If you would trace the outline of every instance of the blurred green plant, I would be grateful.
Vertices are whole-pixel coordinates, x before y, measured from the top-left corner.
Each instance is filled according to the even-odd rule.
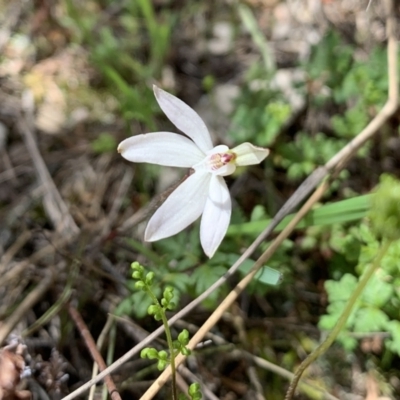
[[[117,144],[116,140],[112,134],[104,132],[99,135],[91,144],[92,148],[95,153],[100,153],[98,154],[114,151],[117,146]]]
[[[361,337],[366,334],[373,334],[379,332],[388,333],[389,337],[385,340],[386,348],[400,356],[400,321],[398,312],[400,304],[400,246],[400,182],[389,176],[384,175],[376,193],[370,199],[372,206],[369,215],[371,221],[365,221],[359,226],[352,229],[347,235],[343,243],[358,243],[359,249],[358,264],[356,268],[357,275],[348,273],[344,274],[340,279],[326,281],[325,287],[328,294],[329,304],[326,315],[322,316],[319,325],[321,329],[328,330],[332,329],[345,305],[358,284],[363,272],[376,256],[380,248],[380,239],[390,240],[392,243],[382,260],[379,268],[369,281],[364,291],[356,303],[343,331],[339,337],[340,342],[349,351],[353,351],[358,345],[357,337]],[[336,246],[336,251],[346,254],[350,248],[344,246]]]
[[[273,146],[273,161],[276,166],[284,168],[289,179],[297,181],[305,177],[318,166],[325,163],[352,138],[360,132],[383,105],[387,97],[388,83],[386,74],[381,72],[387,70],[386,49],[375,48],[370,54],[367,62],[352,44],[344,44],[340,34],[331,30],[313,49],[310,58],[298,68],[304,71],[307,78],[293,84],[293,89],[307,101],[307,114],[328,117],[330,121],[325,132],[306,132],[296,129],[296,115],[284,93],[277,89],[270,71],[266,72],[260,63],[253,65],[247,73],[245,83],[236,102],[236,108],[232,116],[232,122],[229,134],[235,142],[249,141],[262,146]],[[365,145],[359,151],[359,156],[367,157],[369,146]],[[290,127],[290,135],[281,134]],[[344,172],[342,178],[349,176]]]
[[[118,5],[109,3],[95,2],[79,2],[72,0],[64,0],[66,15],[61,18],[62,24],[71,32],[72,38],[75,42],[87,49],[92,63],[94,67],[100,75],[100,81],[97,86],[113,94],[118,103],[118,109],[123,118],[128,122],[134,120],[144,122],[149,128],[154,128],[154,116],[157,112],[153,95],[149,87],[152,81],[160,75],[164,60],[169,50],[171,29],[174,18],[173,14],[167,12],[155,14],[153,2],[149,0],[129,0]]]

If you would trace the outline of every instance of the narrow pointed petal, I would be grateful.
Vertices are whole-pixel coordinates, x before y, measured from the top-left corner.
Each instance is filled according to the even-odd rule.
[[[185,103],[176,97],[153,85],[155,96],[162,110],[174,125],[193,140],[201,150],[205,153],[213,148],[211,137],[205,124],[199,115],[190,107]]]
[[[128,138],[121,142],[118,147],[118,152],[126,159],[133,162],[144,162],[166,166],[181,167],[185,167],[189,168],[202,160],[205,156],[195,143],[184,136],[168,132],[153,132],[155,133],[142,134]]]
[[[236,155],[237,157],[235,161],[236,165],[240,166],[251,165],[259,164],[261,162],[267,157],[269,153],[269,149],[261,148],[262,147],[257,147],[249,143],[244,143],[232,149],[232,150]]]
[[[209,193],[204,209],[200,227],[200,238],[203,249],[207,256],[211,258],[221,243],[225,235],[229,225],[231,214],[231,200],[228,188],[223,178],[219,176],[213,175],[211,179]]]
[[[172,193],[151,218],[147,226],[145,233],[145,241],[156,241],[176,234],[184,229],[198,218],[204,210],[204,206],[207,200],[209,189],[211,175],[206,173],[198,172],[190,176],[176,189]]]

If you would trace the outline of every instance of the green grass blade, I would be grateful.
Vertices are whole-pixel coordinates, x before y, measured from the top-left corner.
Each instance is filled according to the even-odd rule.
[[[301,220],[297,226],[298,229],[315,226],[331,225],[335,223],[342,223],[354,221],[361,219],[365,216],[370,206],[370,200],[372,195],[368,194],[325,205],[319,207],[309,212],[303,220]],[[231,225],[228,230],[227,235],[231,236],[239,234],[252,235],[259,235],[272,220],[268,219],[235,225]],[[290,214],[282,220],[280,224],[273,230],[276,232],[283,230],[293,218],[295,214]]]

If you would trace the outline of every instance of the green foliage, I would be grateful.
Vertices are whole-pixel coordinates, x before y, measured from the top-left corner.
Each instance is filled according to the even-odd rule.
[[[324,164],[345,145],[346,141],[335,138],[330,138],[325,134],[320,132],[313,135],[303,132],[298,132],[294,141],[289,143],[281,144],[277,146],[281,158],[279,164],[287,170],[287,176],[293,180],[298,180],[308,175],[320,165]]]
[[[285,94],[270,84],[271,76],[258,66],[249,71],[246,83],[237,100],[236,109],[232,116],[232,127],[228,134],[237,142],[249,141],[261,146],[273,146],[273,160],[276,166],[283,167],[290,180],[300,180],[310,174],[316,167],[325,163],[366,126],[386,100],[388,85],[386,74],[381,72],[386,70],[386,51],[378,47],[371,52],[368,62],[361,57],[355,58],[356,48],[352,45],[343,43],[343,39],[336,32],[330,31],[313,50],[309,59],[302,67],[309,78],[301,81],[293,89],[304,98],[309,91],[310,82],[325,89],[308,94],[309,103],[306,111],[317,118],[322,114],[328,115],[331,125],[325,132],[317,132],[297,130],[291,133],[292,139],[288,141],[288,135],[281,135],[295,115]],[[368,154],[368,145],[359,150],[359,156],[364,157]],[[349,177],[344,172],[342,178]]]
[[[164,350],[159,351],[154,348],[145,348],[141,350],[141,358],[147,358],[151,360],[157,360],[157,368],[161,371],[171,364],[173,375],[175,372],[175,358],[179,353],[187,356],[191,353],[187,346],[189,342],[189,332],[185,329],[179,333],[177,340],[172,340],[171,332],[168,323],[165,311],[172,310],[176,307],[174,300],[174,289],[168,286],[164,289],[162,298],[158,300],[152,289],[154,282],[155,274],[151,272],[146,273],[144,267],[137,262],[130,264],[133,271],[132,276],[135,281],[135,288],[146,293],[153,303],[148,306],[147,313],[152,316],[157,321],[162,321],[164,326],[169,349],[169,353]]]
[[[201,400],[202,396],[202,394],[200,390],[201,389],[199,384],[198,383],[194,383],[189,386],[188,393],[191,399],[194,400]]]
[[[346,324],[346,328],[339,337],[339,340],[348,351],[354,350],[358,343],[356,339],[359,335],[374,332],[387,332],[392,335],[386,341],[387,348],[400,355],[399,319],[398,310],[400,302],[400,293],[396,288],[400,281],[400,265],[399,261],[400,249],[400,241],[396,240],[391,246],[382,261],[380,269],[373,275],[356,304]],[[358,275],[347,273],[336,281],[332,280],[326,281],[325,286],[328,295],[329,303],[327,310],[327,314],[321,317],[319,325],[321,329],[330,330],[335,324],[344,308],[346,302],[354,291],[365,268],[375,257],[380,246],[370,228],[365,222],[357,228],[353,228],[347,236],[347,243],[352,235],[352,242],[358,242],[360,247],[359,262],[356,268]],[[350,249],[343,247],[341,251],[346,254]]]
[[[271,90],[266,90],[262,89],[258,90],[254,90],[249,87],[244,87],[237,101],[237,106],[235,112],[232,117],[232,127],[228,134],[238,143],[247,141],[256,143],[257,145],[267,147],[274,143],[282,127],[291,115],[291,109],[278,92]]]
[[[134,119],[146,123],[150,128],[154,128],[154,116],[158,111],[155,105],[154,97],[149,87],[149,82],[160,75],[162,65],[169,48],[170,35],[173,15],[169,14],[156,15],[153,6],[153,2],[149,0],[130,0],[123,3],[117,14],[110,17],[100,4],[94,3],[76,2],[72,0],[64,0],[67,16],[60,21],[70,31],[75,42],[86,48],[89,53],[92,64],[100,76],[101,81],[98,86],[113,94],[118,104],[118,109],[122,117],[128,122]],[[105,24],[103,20],[112,19]]]
[[[157,368],[159,371],[163,371],[169,364],[169,360],[168,353],[164,350],[158,351],[154,348],[145,348],[141,351],[140,356],[142,358],[147,358],[151,360],[157,360]]]
[[[297,230],[313,226],[331,226],[335,224],[359,220],[366,216],[370,207],[371,195],[363,195],[329,204],[319,205],[313,210],[309,212],[297,226]],[[261,233],[264,228],[272,221],[265,218],[265,212],[262,213],[260,218],[253,219],[253,221],[230,226],[226,235],[233,236],[240,234],[245,235],[249,235],[253,237]],[[293,218],[295,214],[290,214],[281,221],[275,229],[276,232],[283,230]]]
[[[377,237],[382,237],[391,240],[395,240],[400,239],[400,182],[391,176],[385,175],[381,177],[381,182],[375,194],[372,199],[372,206],[370,216],[372,226]]]
[[[117,143],[115,139],[111,134],[107,133],[101,133],[98,138],[91,143],[92,148],[95,153],[100,153],[115,152],[116,146],[117,148]]]

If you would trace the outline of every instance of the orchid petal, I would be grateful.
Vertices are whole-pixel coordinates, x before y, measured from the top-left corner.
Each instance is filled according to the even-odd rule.
[[[213,175],[210,182],[209,193],[204,209],[200,227],[200,238],[203,249],[209,258],[211,258],[221,243],[225,235],[229,225],[231,214],[231,200],[228,188],[223,178],[219,176]]]
[[[190,176],[176,189],[172,193],[151,218],[147,226],[145,233],[145,241],[156,241],[176,234],[184,229],[198,218],[203,211],[209,189],[211,175],[201,172],[197,172]]]
[[[118,152],[126,159],[133,162],[144,162],[166,166],[181,167],[191,167],[206,157],[196,145],[196,144],[184,136],[168,132],[155,132],[151,133],[138,135],[126,139],[119,144],[118,148]]]
[[[229,163],[227,164],[222,166],[213,172],[213,174],[220,176],[226,176],[230,175],[234,173],[236,169],[236,165],[233,163]]]
[[[207,128],[204,122],[198,114],[194,110],[181,100],[157,87],[153,86],[155,96],[160,107],[173,124],[180,130],[192,139],[201,150],[205,153],[213,148],[211,138]]]
[[[229,147],[225,145],[218,145],[214,147],[214,148],[207,152],[207,155],[210,155],[218,153],[223,153],[229,151]]]
[[[258,164],[264,160],[269,154],[269,149],[267,149],[255,146],[249,143],[243,143],[236,147],[231,150],[236,154],[236,159],[235,161],[236,165],[241,166]]]

